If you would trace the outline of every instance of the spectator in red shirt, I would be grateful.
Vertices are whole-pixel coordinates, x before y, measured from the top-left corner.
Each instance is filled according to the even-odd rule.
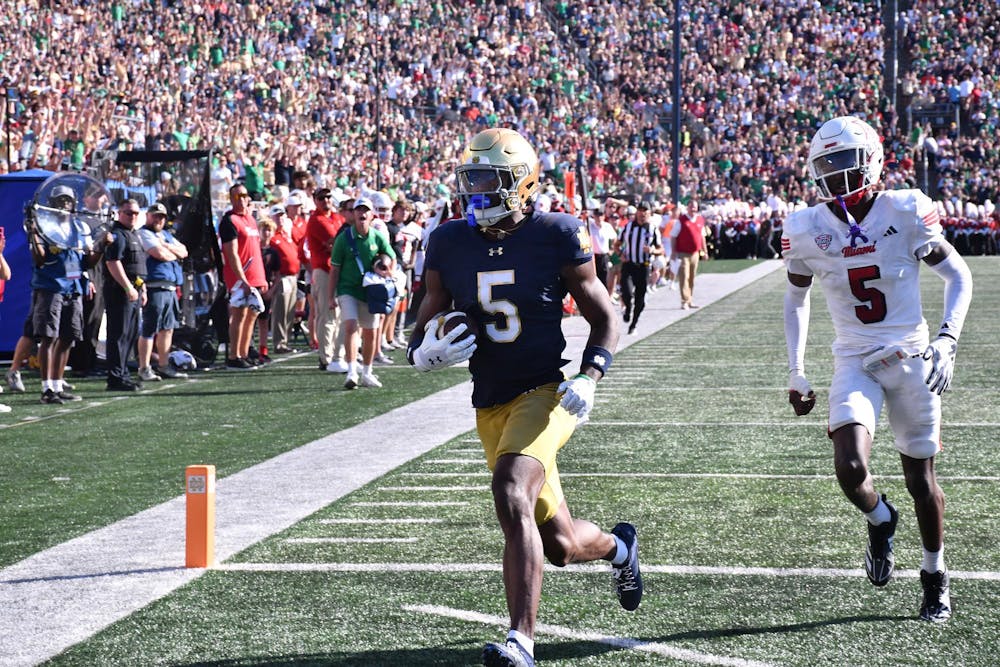
[[[680,288],[681,308],[685,310],[699,307],[693,301],[694,282],[699,260],[706,255],[704,237],[705,219],[697,211],[697,204],[692,200],[689,204],[687,213],[682,213],[672,230],[673,244],[671,260],[680,259],[678,280]]]
[[[235,370],[253,370],[257,367],[247,359],[255,321],[264,308],[263,299],[260,290],[267,287],[257,224],[248,209],[250,199],[248,191],[241,182],[230,188],[231,210],[224,214],[219,226],[219,235],[222,246],[223,266],[223,278],[229,294],[230,315],[226,367]]]
[[[292,351],[289,344],[290,331],[295,319],[297,292],[297,283],[300,266],[298,251],[293,235],[293,224],[284,207],[279,204],[271,207],[270,216],[276,227],[275,235],[270,239],[269,247],[272,257],[276,261],[275,278],[270,287],[271,305],[271,319],[270,324],[272,333],[273,351],[277,354],[284,354]]]
[[[343,360],[341,347],[338,343],[339,321],[335,313],[331,312],[329,301],[329,280],[331,268],[331,252],[336,235],[343,223],[343,217],[333,209],[333,197],[329,188],[319,188],[314,194],[315,209],[309,218],[306,230],[306,243],[308,244],[312,274],[311,291],[315,308],[315,322],[314,329],[318,344],[319,362],[320,370],[341,373],[347,373],[347,363]]]

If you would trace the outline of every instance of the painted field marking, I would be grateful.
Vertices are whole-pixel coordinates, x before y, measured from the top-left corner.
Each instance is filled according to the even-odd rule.
[[[276,572],[335,572],[352,573],[405,572],[442,573],[481,573],[502,572],[501,563],[227,563],[212,569],[229,571]],[[668,574],[682,576],[751,576],[775,578],[797,577],[810,578],[861,578],[866,576],[864,569],[828,568],[731,567],[725,566],[656,565],[643,563],[641,567],[643,574]],[[598,563],[568,565],[562,568],[546,564],[544,568],[546,575],[563,573],[572,574],[611,574],[610,565]],[[1000,581],[1000,571],[976,571],[948,570],[951,579],[968,580]],[[919,570],[894,570],[895,578],[919,579]]]
[[[302,538],[289,538],[282,540],[283,543],[290,544],[336,544],[340,543],[353,544],[371,544],[394,543],[416,543],[420,538],[412,537],[390,538],[362,538],[340,537],[322,537],[314,538],[304,537]]]
[[[345,525],[362,524],[366,525],[389,524],[393,525],[398,524],[432,524],[443,523],[444,519],[434,518],[409,518],[387,519],[341,518],[334,518],[332,519],[321,519],[316,523],[327,525]]]
[[[635,650],[662,656],[681,661],[699,664],[722,665],[728,667],[769,667],[769,663],[709,654],[681,648],[658,642],[650,642],[624,637],[616,637],[590,631],[582,631],[552,624],[538,624],[535,631],[560,638],[587,641],[612,646],[618,648]],[[402,609],[412,612],[449,618],[488,625],[506,627],[510,619],[497,616],[434,605],[404,605]]]
[[[797,427],[824,428],[829,424],[825,421],[821,422],[815,421],[758,422],[673,422],[669,421],[657,422],[611,421],[597,421],[589,420],[587,426],[612,427],[639,427],[643,428],[666,427],[776,427],[784,428]],[[995,428],[1000,427],[1000,422],[946,422],[942,425],[945,430],[951,428]]]
[[[693,472],[677,473],[637,472],[618,473],[614,472],[560,472],[560,478],[653,478],[704,479],[715,478],[738,479],[778,479],[820,481],[836,480],[835,474],[781,474],[759,473],[697,473]],[[475,477],[489,477],[493,474],[485,470],[468,472],[405,472],[397,474],[406,477],[454,478]],[[937,475],[938,481],[955,482],[1000,482],[1000,476],[946,475]],[[873,479],[892,480],[905,480],[904,475],[890,474],[873,474]]]
[[[475,464],[481,465],[485,463],[485,459],[427,459],[427,460],[420,462],[425,464],[448,465]]]
[[[71,416],[86,410],[105,406],[112,402],[130,399],[136,396],[121,395],[108,397],[98,400],[88,400],[77,407],[71,407],[61,408],[50,414],[42,415],[28,415],[20,417],[18,421],[6,424],[0,424],[0,430],[22,426],[31,425],[61,417]],[[146,395],[177,387],[177,384],[170,383],[137,392],[138,396]]]
[[[409,492],[435,492],[439,491],[458,492],[486,492],[490,490],[490,486],[486,485],[478,486],[392,486],[378,487],[378,491]]]
[[[352,506],[365,507],[433,507],[456,506],[465,506],[470,503],[463,501],[439,501],[435,502],[429,501],[424,502],[416,501],[360,501],[351,503]]]

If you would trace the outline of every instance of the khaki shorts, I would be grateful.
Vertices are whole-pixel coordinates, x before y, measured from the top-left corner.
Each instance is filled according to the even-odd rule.
[[[484,449],[489,469],[494,470],[498,457],[508,454],[519,454],[529,456],[539,461],[545,470],[545,480],[535,506],[535,521],[539,526],[553,518],[564,498],[561,487],[556,461],[557,453],[569,439],[575,429],[576,419],[559,406],[560,399],[556,393],[558,383],[550,383],[520,395],[506,404],[476,410],[478,433]]]
[[[380,315],[369,312],[367,303],[349,295],[337,295],[337,301],[340,311],[340,319],[341,323],[351,320],[357,321],[360,328],[369,329],[376,329],[379,325],[379,319]]]

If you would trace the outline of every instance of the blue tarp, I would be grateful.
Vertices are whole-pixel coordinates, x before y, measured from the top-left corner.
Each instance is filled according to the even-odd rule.
[[[7,283],[3,302],[0,302],[0,356],[10,357],[22,330],[23,323],[30,309],[31,293],[30,283],[32,274],[33,264],[23,226],[24,207],[33,197],[36,190],[53,172],[42,170],[30,170],[0,175],[0,225],[4,228],[6,239],[4,256],[11,268],[13,278]]]

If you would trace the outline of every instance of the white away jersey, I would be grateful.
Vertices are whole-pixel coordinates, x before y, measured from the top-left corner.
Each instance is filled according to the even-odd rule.
[[[860,234],[851,234],[849,225],[839,219],[823,204],[794,212],[785,221],[781,243],[788,273],[817,277],[822,287],[836,332],[833,350],[834,354],[860,354],[881,346],[897,344],[921,347],[927,344],[927,326],[922,314],[919,284],[919,261],[944,240],[936,207],[928,197],[916,189],[881,192],[860,225]]]

